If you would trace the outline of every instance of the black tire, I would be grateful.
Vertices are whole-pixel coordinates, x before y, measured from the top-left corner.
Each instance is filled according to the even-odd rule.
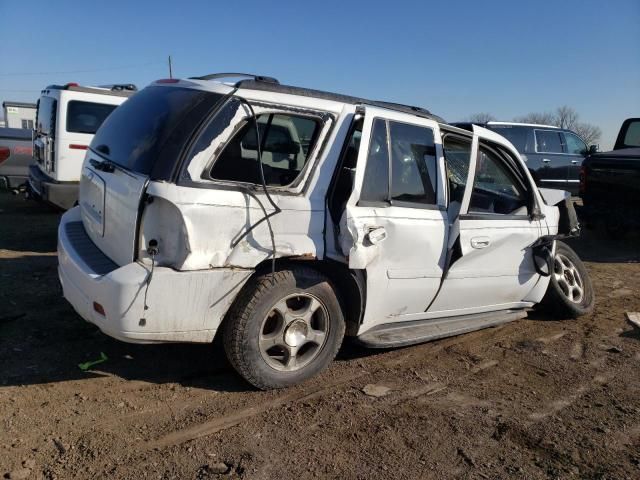
[[[255,275],[244,287],[228,313],[223,326],[223,340],[225,351],[230,363],[238,373],[252,385],[262,390],[285,388],[302,382],[324,370],[334,358],[340,347],[345,333],[345,323],[340,302],[330,281],[316,270],[303,266],[292,266],[283,270]],[[318,300],[322,307],[310,315],[321,315],[325,333],[322,345],[318,343],[303,344],[299,351],[308,346],[311,355],[306,364],[296,365],[293,371],[285,371],[279,370],[278,348],[283,350],[282,368],[286,368],[285,361],[292,348],[286,344],[287,334],[296,322],[304,323],[301,317],[289,322],[282,316],[282,337],[285,343],[281,346],[272,347],[277,354],[273,357],[264,351],[262,340],[271,337],[263,332],[272,315],[278,315],[277,306],[298,299],[298,301]],[[274,336],[280,338],[280,327]],[[302,342],[308,341],[304,336]],[[311,311],[311,304],[307,311]],[[322,330],[310,330],[316,332]]]
[[[584,264],[575,252],[566,244],[557,240],[554,256],[554,266],[547,291],[539,307],[557,318],[577,318],[592,312],[595,302],[595,297],[591,280]],[[581,288],[582,296],[575,295]],[[576,270],[579,275],[574,275]],[[562,268],[567,266],[572,268]]]

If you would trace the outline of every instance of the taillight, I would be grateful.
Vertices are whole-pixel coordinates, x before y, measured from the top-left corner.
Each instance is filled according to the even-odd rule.
[[[8,147],[0,146],[0,162],[3,162],[9,158],[11,153],[10,149]]]
[[[64,85],[67,87],[78,87],[79,85],[79,84],[75,82],[71,82]]]
[[[71,149],[87,150],[88,148],[88,146],[87,145],[77,144],[70,144],[69,147]]]
[[[168,79],[160,79],[155,82],[156,83],[162,83],[166,84],[177,83],[181,80],[178,79],[170,78]]]
[[[580,171],[579,178],[579,192],[583,195],[586,191],[587,182],[586,167],[582,166]]]

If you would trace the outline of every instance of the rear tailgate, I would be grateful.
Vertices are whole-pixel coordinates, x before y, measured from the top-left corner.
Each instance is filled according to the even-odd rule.
[[[146,175],[128,171],[117,166],[110,172],[96,169],[90,162],[102,162],[101,157],[89,150],[82,172],[79,200],[83,224],[90,238],[112,261],[121,266],[132,262],[135,256],[138,210],[148,179]]]
[[[32,153],[31,130],[8,128],[0,128],[0,176],[19,176],[28,177],[28,167],[32,160]]]

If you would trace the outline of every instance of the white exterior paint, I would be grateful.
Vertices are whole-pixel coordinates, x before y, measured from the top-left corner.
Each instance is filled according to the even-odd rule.
[[[105,94],[98,93],[101,89],[97,87],[91,87],[96,93],[89,93],[85,91],[58,89],[45,89],[42,95],[57,100],[56,122],[55,137],[43,137],[35,141],[36,146],[40,145],[45,149],[52,149],[54,156],[51,161],[36,164],[44,173],[55,181],[64,182],[79,182],[82,164],[86,153],[86,149],[76,148],[69,148],[73,145],[88,147],[95,134],[71,132],[67,130],[67,115],[69,102],[76,100],[86,102],[113,105],[121,105],[128,97],[107,94],[108,89],[103,89]]]
[[[281,212],[271,218],[278,257],[292,257],[307,260],[332,258],[354,269],[366,270],[366,305],[359,335],[380,324],[529,307],[541,300],[549,280],[535,271],[528,247],[542,235],[557,233],[559,209],[544,202],[515,148],[499,134],[475,126],[472,134],[422,117],[383,108],[364,106],[365,118],[353,189],[339,225],[334,225],[326,210],[327,190],[357,106],[351,104],[281,93],[241,90],[242,97],[261,104],[255,112],[278,111],[278,106],[303,108],[329,114],[298,186],[270,188],[271,195]],[[88,154],[83,169],[79,206],[63,216],[59,232],[60,274],[65,296],[83,317],[114,337],[133,342],[169,341],[210,342],[236,295],[257,266],[273,255],[268,223],[263,222],[242,239],[243,234],[264,217],[258,198],[269,212],[273,210],[261,188],[222,188],[234,183],[202,179],[202,171],[209,166],[213,152],[230,139],[235,124],[249,116],[248,109],[241,109],[228,127],[185,168],[193,185],[185,186],[150,180],[145,176],[119,169],[107,174],[91,167]],[[433,129],[437,161],[437,204],[434,208],[368,207],[358,206],[373,118],[377,116]],[[497,219],[465,218],[470,200],[470,188],[465,193],[461,205],[449,206],[441,128],[472,138],[473,150],[469,178],[473,176],[479,139],[502,146],[519,162],[544,219],[519,218]],[[90,240],[118,266],[106,275],[93,274],[66,234],[65,225],[81,220]],[[182,81],[176,85],[227,93],[231,87],[216,82]],[[462,256],[454,262],[443,280],[447,252],[459,235]],[[146,251],[151,238],[159,243],[152,280],[148,283],[152,259]],[[94,300],[105,308],[106,318],[92,308]],[[143,298],[147,285],[149,310],[144,311]],[[154,200],[141,205],[143,193]]]

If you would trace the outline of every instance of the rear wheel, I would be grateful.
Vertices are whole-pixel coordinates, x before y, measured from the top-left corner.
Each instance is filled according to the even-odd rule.
[[[226,353],[230,362],[240,375],[253,385],[262,389],[282,388],[299,383],[324,370],[336,355],[344,336],[345,326],[341,307],[333,288],[327,278],[310,268],[297,266],[290,269],[262,275],[255,278],[245,287],[230,311],[224,325],[223,338]]]
[[[595,299],[592,284],[588,273],[583,263],[576,253],[565,243],[557,241],[553,263],[553,269],[547,291],[541,303],[541,307],[559,317],[576,318],[591,312],[593,308]]]

